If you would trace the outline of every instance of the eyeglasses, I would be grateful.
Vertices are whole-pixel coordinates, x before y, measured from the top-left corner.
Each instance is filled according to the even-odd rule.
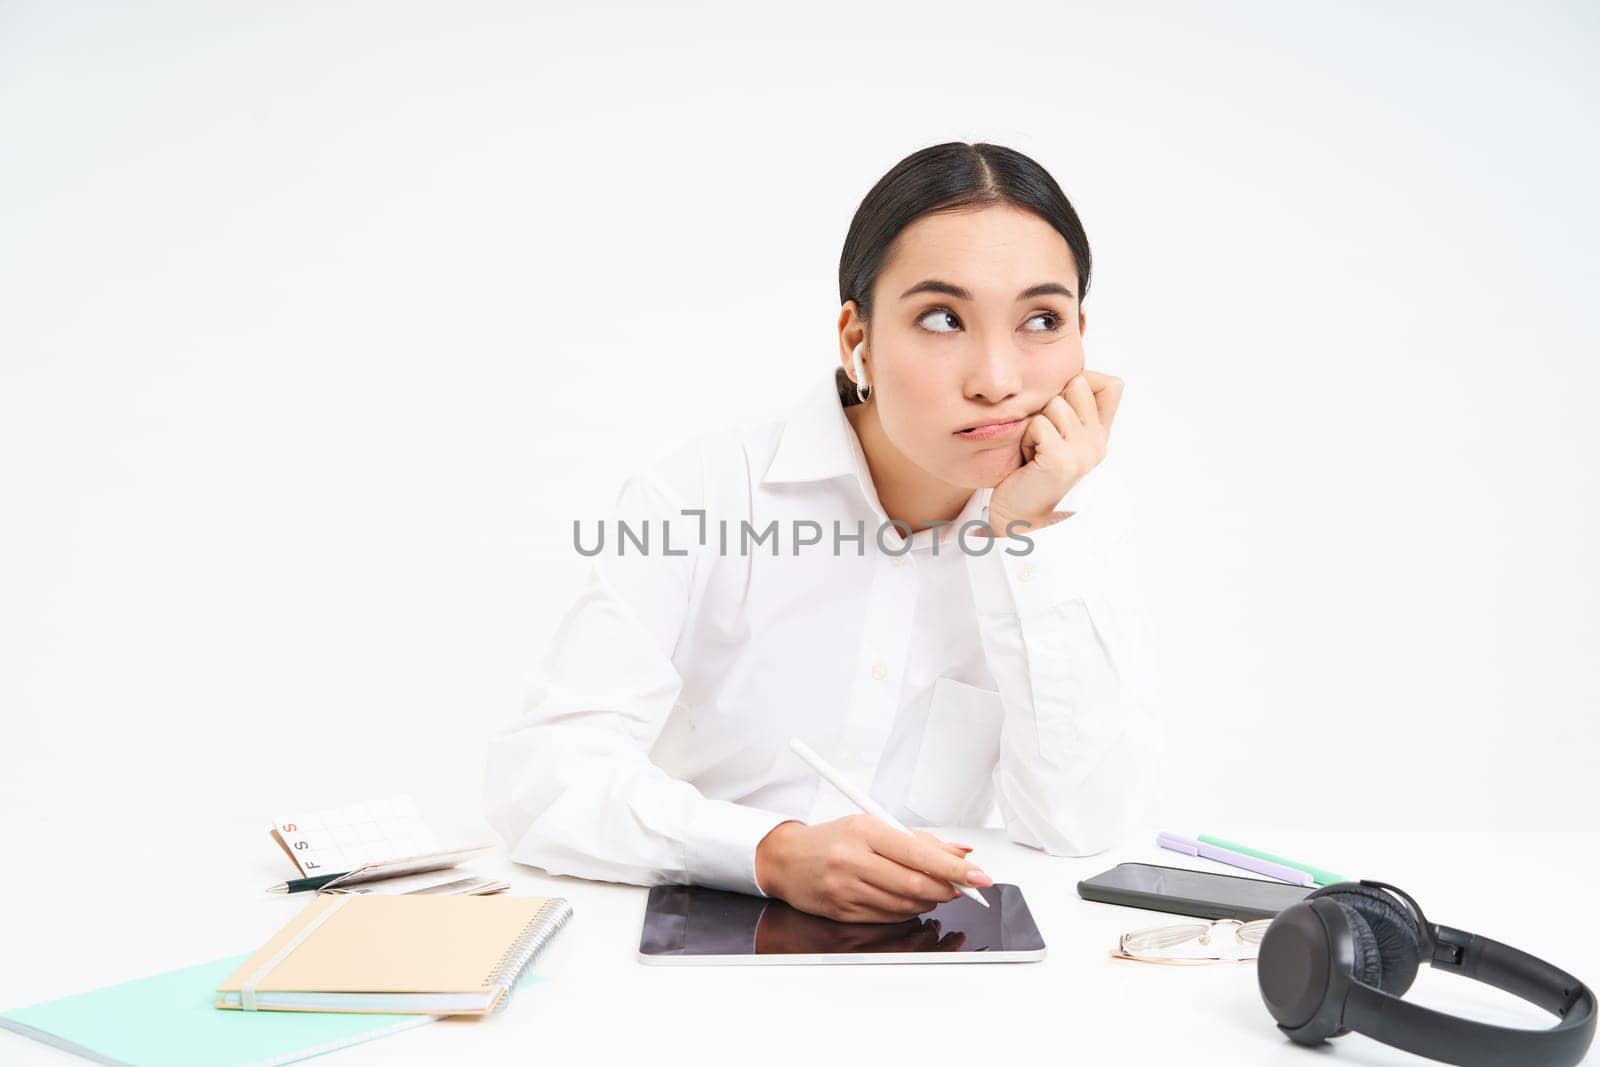
[[[1196,922],[1147,928],[1123,934],[1119,941],[1119,947],[1110,954],[1115,958],[1146,962],[1183,965],[1216,962],[1244,962],[1256,959],[1257,950],[1271,919],[1258,919],[1247,922],[1231,919],[1224,919],[1211,922]],[[1205,948],[1219,954],[1204,954]],[[1219,928],[1228,931],[1219,937]]]

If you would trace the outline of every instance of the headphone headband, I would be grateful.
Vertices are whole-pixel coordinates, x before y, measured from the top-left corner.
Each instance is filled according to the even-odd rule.
[[[1558,1016],[1562,1021],[1547,1029],[1520,1029],[1479,1022],[1427,1008],[1353,980],[1344,1009],[1344,1025],[1386,1044],[1463,1067],[1499,1067],[1504,1064],[1570,1065],[1580,1062],[1594,1037],[1596,1022],[1596,995],[1576,977],[1520,950],[1473,933],[1436,925],[1429,931],[1437,945],[1431,964],[1499,988]]]

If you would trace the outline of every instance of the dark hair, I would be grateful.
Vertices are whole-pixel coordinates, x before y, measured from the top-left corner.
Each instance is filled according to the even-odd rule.
[[[847,233],[839,265],[840,304],[855,300],[861,320],[871,320],[873,289],[894,240],[905,227],[924,214],[1007,202],[1040,216],[1064,237],[1076,263],[1080,304],[1090,286],[1091,256],[1086,234],[1074,208],[1051,175],[1033,159],[1014,150],[989,143],[949,142],[921,149],[898,162],[870,190],[857,209]],[[844,405],[859,403],[854,387],[841,366],[835,376]]]

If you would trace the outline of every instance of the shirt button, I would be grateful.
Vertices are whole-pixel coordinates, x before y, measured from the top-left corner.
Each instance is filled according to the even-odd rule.
[[[902,567],[906,564],[907,560],[904,555],[891,556],[891,564],[896,567]]]
[[[1031,564],[1023,564],[1018,571],[1018,580],[1024,582],[1031,581],[1034,575],[1034,571]]]
[[[873,665],[871,669],[872,677],[877,680],[882,680],[886,678],[888,672],[887,667],[883,662],[878,662]]]

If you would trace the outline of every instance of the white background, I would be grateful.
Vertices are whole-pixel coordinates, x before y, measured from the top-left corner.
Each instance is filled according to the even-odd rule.
[[[1178,830],[1596,827],[1597,701],[1595,322],[1600,21],[1591,5],[977,5],[490,5],[74,5],[0,2],[0,819],[163,820],[230,813],[253,835],[277,813],[410,789],[441,824],[477,825],[484,744],[518,713],[525,676],[585,572],[570,526],[605,514],[623,477],[670,441],[779,414],[836,359],[837,259],[852,212],[875,180],[906,153],[945,140],[992,141],[1027,152],[1055,174],[1084,219],[1095,255],[1087,340],[1090,364],[1129,383],[1113,444],[1136,499],[1143,586],[1158,636],[1175,773],[1151,819]]]

